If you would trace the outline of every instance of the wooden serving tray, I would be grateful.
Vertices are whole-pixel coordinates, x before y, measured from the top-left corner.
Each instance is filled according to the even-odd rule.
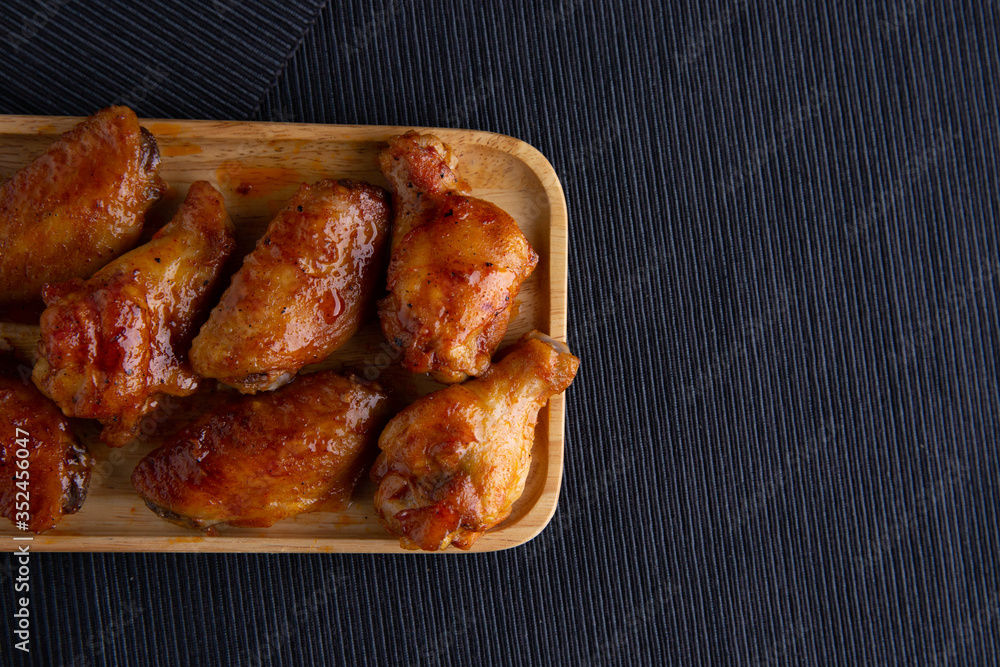
[[[386,186],[373,161],[381,143],[391,136],[412,129],[431,131],[452,147],[460,158],[459,170],[477,196],[494,202],[512,215],[540,256],[538,267],[521,288],[518,311],[501,348],[535,327],[560,340],[566,340],[567,210],[560,181],[546,157],[528,144],[507,136],[478,131],[381,126],[339,126],[240,122],[145,120],[141,123],[157,137],[162,157],[161,177],[172,187],[169,195],[150,212],[149,224],[155,226],[169,220],[194,180],[208,180],[222,192],[236,226],[240,253],[249,252],[269,221],[301,183],[328,178],[355,178]],[[365,477],[348,507],[300,515],[265,529],[221,527],[219,536],[208,536],[167,523],[149,511],[130,485],[130,475],[137,461],[156,445],[157,432],[116,451],[99,444],[94,421],[74,420],[74,428],[97,460],[88,498],[79,513],[65,517],[54,529],[33,537],[32,549],[41,551],[236,552],[406,552],[377,522],[372,505],[374,485]],[[478,539],[471,551],[480,552],[510,548],[530,540],[549,523],[557,504],[563,470],[564,396],[555,396],[540,414],[526,488],[507,521]],[[376,322],[370,322],[346,345],[322,363],[305,369],[331,368],[373,374],[409,402],[441,385],[403,371],[393,358]],[[5,178],[43,152],[56,137],[82,119],[67,117],[0,116],[0,177]],[[0,323],[0,334],[24,353],[33,353],[38,330],[32,325]],[[25,536],[6,520],[0,520],[0,537]],[[161,428],[184,415],[172,414]],[[186,411],[182,400],[174,413]]]

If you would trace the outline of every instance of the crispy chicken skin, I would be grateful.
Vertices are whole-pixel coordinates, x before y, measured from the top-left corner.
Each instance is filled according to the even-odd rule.
[[[185,357],[195,331],[206,315],[223,266],[235,247],[232,223],[225,209],[222,196],[207,181],[193,183],[177,216],[154,235],[150,242],[122,256],[85,281],[78,279],[44,287],[43,297],[47,306],[41,317],[40,357],[34,368],[33,380],[41,391],[55,401],[67,416],[99,419],[105,427],[100,438],[110,446],[122,446],[136,436],[141,418],[155,409],[162,394],[181,396],[195,392],[198,382]]]
[[[470,186],[456,173],[457,159],[449,148],[432,135],[411,132],[392,138],[377,159],[392,192],[394,211],[391,256],[386,284],[391,294],[379,302],[379,316],[384,336],[403,352],[402,366],[415,373],[428,373],[441,383],[458,383],[470,375],[479,376],[489,367],[491,355],[505,335],[512,312],[513,303],[523,281],[533,272],[539,258],[513,219],[496,205],[470,196]]]
[[[206,529],[221,522],[236,526],[269,526],[282,519],[313,510],[330,501],[346,502],[371,460],[379,428],[385,423],[387,402],[382,388],[327,371],[301,377],[275,392],[239,397],[229,404],[204,414],[142,460],[132,474],[132,483],[149,507],[162,518],[187,527]]]
[[[363,182],[326,180],[302,186],[272,222],[249,256],[192,344],[191,358],[194,369],[203,377],[215,378],[245,393],[271,390],[288,382],[302,366],[322,360],[348,340],[359,328],[385,265],[385,250],[389,237],[390,209],[385,191]]]
[[[391,420],[378,440],[381,451],[370,476],[378,485],[373,504],[380,521],[407,549],[442,550],[450,544],[467,550],[482,533],[506,519],[525,486],[538,413],[551,397],[570,386],[580,362],[564,345],[534,330],[520,339],[503,358],[479,378],[425,395]]]
[[[166,187],[158,175],[160,160],[156,141],[139,123],[135,113],[126,107],[110,107],[91,116],[63,135],[43,154],[0,185],[0,303],[30,300],[38,297],[44,284],[63,281],[75,277],[87,277],[132,246],[139,237],[147,208],[165,193]]]
[[[87,494],[93,460],[71,432],[67,420],[55,405],[39,392],[27,378],[21,379],[14,370],[14,361],[4,359],[0,364],[0,416],[9,434],[0,440],[0,513],[16,525],[18,521],[26,521],[29,530],[39,533],[55,526],[63,516],[79,510]],[[17,455],[22,446],[29,452],[26,459]]]

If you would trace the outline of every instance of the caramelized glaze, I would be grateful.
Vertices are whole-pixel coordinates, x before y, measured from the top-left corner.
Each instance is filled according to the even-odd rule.
[[[40,358],[32,375],[37,386],[70,416],[99,419],[105,427],[101,439],[111,446],[122,446],[136,435],[140,418],[155,409],[162,394],[180,396],[192,393],[199,384],[187,361],[187,350],[197,326],[204,320],[224,264],[235,247],[233,228],[220,194],[205,181],[193,183],[177,216],[154,235],[151,241],[117,259],[86,281],[75,279],[46,287],[43,294],[47,307],[41,318]]]
[[[134,113],[126,107],[112,107],[94,114],[63,135],[43,154],[0,185],[0,302],[22,301],[37,298],[44,284],[90,275],[133,245],[139,237],[148,207],[164,194],[166,187],[158,176],[160,158],[155,140],[139,123]]]
[[[302,186],[273,221],[248,257],[192,344],[191,362],[200,376],[216,378],[246,394],[273,389],[289,381],[302,366],[322,360],[349,339],[359,327],[383,269],[389,224],[389,206],[384,191],[365,183],[329,180]]]
[[[184,526],[205,529],[220,523],[241,526],[268,526],[281,519],[320,508],[331,501],[346,503],[373,455],[375,441],[386,416],[386,393],[378,387],[326,371],[302,377],[274,392],[241,397],[198,418],[141,461],[132,475],[132,482],[149,507],[161,517]]]
[[[532,273],[539,259],[514,220],[500,208],[487,201],[471,197],[468,184],[456,173],[457,160],[449,148],[434,136],[409,133],[392,139],[378,159],[393,195],[394,214],[392,248],[387,281],[389,296],[379,302],[379,317],[385,337],[404,352],[402,365],[412,372],[429,373],[440,382],[453,383],[484,372],[489,366],[490,357],[507,331],[514,301],[523,281]]]
[[[17,525],[17,505],[28,499],[28,529],[36,533],[52,528],[66,515],[78,511],[86,498],[93,460],[71,432],[67,420],[55,405],[39,392],[27,378],[22,379],[15,369],[13,361],[5,359],[0,362],[0,417],[8,434],[0,440],[0,513]],[[23,459],[16,454],[21,444],[25,445],[29,455]],[[27,472],[17,464],[18,460],[28,460]]]
[[[523,491],[529,468],[538,412],[551,396],[565,390],[572,382],[580,361],[563,345],[535,331],[523,337],[481,377],[428,394],[408,407],[388,423],[379,440],[380,454],[370,476],[379,485],[373,502],[380,521],[408,549],[441,550],[450,544],[467,550],[483,532],[503,521]]]

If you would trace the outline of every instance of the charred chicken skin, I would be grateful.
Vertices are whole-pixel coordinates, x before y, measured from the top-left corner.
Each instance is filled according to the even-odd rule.
[[[346,502],[372,458],[375,442],[386,415],[386,394],[379,387],[327,371],[303,376],[274,392],[236,398],[234,402],[206,413],[143,459],[133,472],[132,483],[149,507],[161,517],[186,527],[205,529],[222,522],[235,526],[269,526],[282,519],[317,509],[328,502]]]
[[[388,198],[383,190],[362,182],[329,180],[302,186],[270,225],[249,256],[192,344],[191,359],[195,370],[203,377],[216,378],[244,393],[271,390],[288,382],[305,365],[323,360],[350,338],[359,328],[384,266],[390,214]]]
[[[41,317],[40,357],[33,371],[33,380],[41,391],[55,401],[67,416],[99,419],[105,427],[100,438],[110,446],[122,446],[136,436],[141,418],[155,409],[162,395],[184,396],[196,391],[198,380],[187,362],[187,351],[195,331],[206,315],[223,266],[235,247],[232,223],[225,209],[223,198],[211,185],[204,181],[192,184],[183,205],[173,220],[157,232],[150,242],[122,256],[85,281],[77,279],[45,287],[43,297],[47,306]]]
[[[5,359],[0,366],[0,417],[10,435],[0,439],[0,513],[17,526],[39,533],[55,526],[63,517],[79,510],[87,494],[93,460],[71,432],[67,420],[56,406],[38,391],[26,378],[22,380],[14,370],[13,362]]]
[[[31,300],[38,297],[44,284],[90,275],[135,244],[140,234],[147,208],[164,194],[166,187],[158,175],[160,160],[156,141],[139,123],[135,113],[125,107],[112,107],[94,114],[63,135],[44,153],[0,185],[0,303]]]
[[[536,331],[523,336],[498,363],[494,364],[482,377],[428,394],[408,407],[388,423],[379,440],[381,452],[370,474],[378,486],[373,503],[380,522],[408,549],[441,550],[450,544],[467,550],[483,532],[505,520],[525,488],[538,413],[551,396],[566,390],[574,378],[580,361],[562,344]]]
[[[379,302],[379,316],[384,336],[403,352],[402,366],[415,373],[428,373],[441,383],[453,383],[481,374],[489,367],[490,357],[506,333],[519,287],[534,269],[539,259],[514,220],[496,205],[471,196],[469,185],[456,173],[457,157],[435,136],[411,132],[391,139],[388,147],[379,154],[378,162],[392,192],[394,214],[390,261],[387,282],[390,295]]]

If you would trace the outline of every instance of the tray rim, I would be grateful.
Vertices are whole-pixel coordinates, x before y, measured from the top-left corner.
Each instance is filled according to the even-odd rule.
[[[522,545],[536,537],[549,525],[557,509],[563,480],[565,424],[565,392],[551,398],[548,404],[548,467],[545,482],[536,501],[519,520],[487,532],[467,551],[452,548],[437,552],[404,551],[388,533],[363,540],[353,537],[337,537],[336,530],[327,538],[309,538],[253,536],[161,536],[25,534],[21,539],[39,551],[90,553],[316,553],[467,554],[506,550]],[[315,140],[383,141],[390,136],[411,130],[434,133],[447,143],[478,144],[504,152],[522,162],[536,176],[547,199],[549,213],[548,244],[548,298],[549,336],[566,343],[568,284],[568,211],[563,187],[553,166],[537,148],[517,138],[489,131],[417,126],[287,123],[227,120],[139,118],[140,124],[149,129],[159,140],[195,140],[210,132],[213,139],[266,141]],[[59,134],[85,117],[75,116],[0,115],[0,136]],[[253,130],[252,138],[244,135]]]

